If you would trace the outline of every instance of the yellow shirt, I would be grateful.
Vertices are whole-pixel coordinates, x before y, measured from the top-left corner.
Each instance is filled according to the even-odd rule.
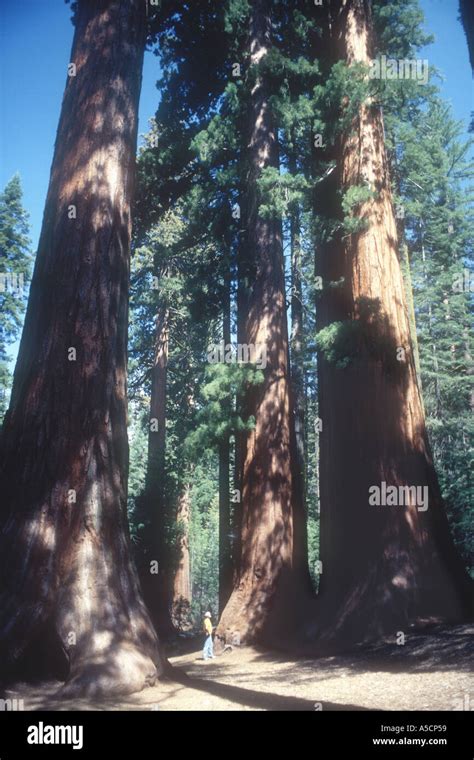
[[[210,635],[212,634],[212,624],[210,618],[206,617],[204,620],[204,627],[207,634]]]

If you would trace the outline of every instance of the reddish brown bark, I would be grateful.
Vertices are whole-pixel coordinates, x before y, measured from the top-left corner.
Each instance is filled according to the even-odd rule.
[[[130,557],[126,512],[128,453],[126,418],[127,319],[130,233],[130,206],[133,188],[138,106],[145,36],[145,3],[140,0],[79,0],[71,59],[78,70],[68,79],[64,95],[39,246],[10,405],[2,435],[0,574],[0,661],[3,669],[13,666],[30,642],[44,630],[53,631],[48,646],[61,648],[69,662],[68,694],[128,693],[142,688],[164,669],[161,649],[141,597],[137,574]]]
[[[166,426],[166,403],[167,381],[169,346],[169,310],[165,308],[159,308],[156,318],[156,324],[153,368],[150,404],[150,426],[148,440],[147,488],[157,493],[159,501],[163,501],[163,486],[165,466]]]
[[[230,639],[236,633],[241,643],[278,637],[285,632],[285,626],[291,621],[290,602],[296,597],[293,569],[294,544],[293,539],[293,512],[291,432],[287,327],[281,227],[281,220],[264,218],[259,209],[261,199],[258,189],[258,179],[266,167],[279,165],[277,134],[270,107],[268,84],[260,66],[271,48],[271,8],[268,0],[252,0],[249,42],[252,69],[248,109],[248,139],[245,158],[248,168],[244,206],[246,217],[246,246],[245,277],[246,293],[240,298],[240,306],[244,309],[243,342],[267,349],[263,384],[247,389],[244,401],[244,415],[255,417],[255,427],[243,442],[241,551],[237,581],[219,624],[216,634],[222,639]]]
[[[146,523],[144,539],[145,552],[140,559],[140,577],[145,600],[155,626],[159,633],[164,636],[170,635],[174,629],[171,616],[173,578],[170,555],[166,542],[166,529],[167,521],[165,491],[166,415],[167,381],[169,345],[169,310],[165,305],[158,309],[156,317],[155,341],[150,404],[147,473],[145,491],[140,501]]]
[[[344,370],[320,357],[319,366],[320,415],[324,423],[321,438],[321,548],[323,567],[320,615],[312,631],[315,636],[345,645],[384,633],[394,633],[420,621],[459,621],[466,615],[469,604],[469,581],[452,543],[430,450],[416,374],[404,284],[399,260],[397,235],[384,142],[383,121],[381,110],[368,100],[360,107],[358,116],[341,141],[338,168],[327,188],[337,209],[337,191],[364,184],[374,190],[374,197],[360,205],[358,217],[365,220],[365,230],[335,240],[321,253],[319,271],[326,284],[343,280],[343,285],[325,289],[318,312],[319,327],[338,322],[359,327],[351,333],[355,355]],[[364,0],[344,0],[332,3],[339,39],[347,64],[368,63],[370,56],[370,4]],[[377,506],[369,504],[369,488],[385,481],[388,485],[428,487],[428,510],[422,511],[412,498],[406,506]]]
[[[172,613],[173,624],[179,630],[187,630],[192,626],[190,617],[192,596],[189,539],[190,509],[190,488],[187,483],[178,500],[176,519],[178,531],[177,560],[177,567],[174,578]]]
[[[305,395],[304,372],[303,339],[303,309],[302,276],[301,224],[299,204],[295,202],[290,212],[291,283],[291,383],[293,394],[294,418],[296,454],[296,465],[300,480],[304,485],[305,461]],[[297,169],[295,156],[292,151],[289,162],[289,169],[292,174],[296,174]]]
[[[219,614],[223,611],[232,591],[233,583],[233,573],[231,532],[230,493],[230,434],[226,432],[219,443],[218,449],[219,471]],[[229,260],[224,276],[223,313],[223,337],[224,345],[229,345],[231,341],[230,262]],[[230,418],[232,411],[231,402],[229,398],[225,403],[225,410]]]

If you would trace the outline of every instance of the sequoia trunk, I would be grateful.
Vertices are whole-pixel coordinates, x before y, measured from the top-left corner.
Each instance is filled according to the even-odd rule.
[[[145,3],[140,0],[80,0],[77,6],[75,36],[57,136],[41,235],[14,380],[11,403],[2,432],[0,584],[0,662],[5,671],[11,669],[31,642],[40,639],[46,630],[54,633],[47,645],[66,653],[69,663],[68,693],[106,694],[134,692],[153,680],[164,665],[158,641],[141,596],[137,574],[130,557],[127,517],[127,340],[130,221],[137,129],[137,114],[146,28]]]
[[[172,613],[172,620],[175,627],[181,631],[191,629],[191,603],[192,599],[191,584],[191,575],[189,541],[190,511],[190,486],[186,483],[179,497],[176,518],[178,534],[177,549],[177,566],[174,578]]]
[[[226,431],[220,440],[218,449],[219,467],[219,614],[223,611],[232,591],[233,574],[231,532],[230,493],[230,434]],[[228,346],[231,342],[231,318],[230,267],[226,263],[226,270],[224,276],[223,312],[223,337],[224,345]],[[229,417],[232,412],[230,399],[224,402],[224,407]]]
[[[430,451],[416,373],[405,290],[398,252],[397,235],[384,142],[383,120],[380,108],[369,100],[360,105],[358,117],[341,141],[337,170],[327,192],[338,193],[360,185],[371,189],[374,195],[360,204],[356,215],[365,222],[362,231],[335,240],[321,253],[319,274],[323,275],[325,287],[318,312],[319,327],[334,325],[333,354],[344,353],[345,368],[320,356],[319,367],[320,415],[324,424],[321,436],[321,541],[323,574],[320,617],[312,632],[345,645],[384,633],[407,630],[409,624],[426,620],[461,621],[468,608],[469,581],[452,544]],[[370,61],[370,4],[365,0],[344,0],[332,3],[341,45],[348,65]],[[384,505],[382,496],[387,486],[397,486],[397,501]]]
[[[249,37],[251,68],[249,75],[248,133],[245,159],[248,167],[245,202],[246,244],[245,277],[245,295],[239,302],[245,306],[243,337],[246,344],[264,352],[266,363],[263,382],[247,389],[243,405],[245,417],[255,416],[255,427],[243,440],[241,553],[236,584],[219,623],[217,634],[222,639],[238,640],[243,643],[280,635],[289,618],[287,602],[291,596],[292,567],[293,563],[292,467],[290,459],[290,415],[288,346],[281,222],[278,218],[269,219],[260,213],[261,196],[258,187],[258,180],[265,168],[279,166],[277,134],[269,103],[269,86],[262,65],[271,47],[271,3],[267,0],[252,0]]]
[[[174,631],[171,616],[173,580],[171,570],[171,561],[166,541],[167,518],[165,492],[166,406],[169,345],[169,309],[161,306],[157,310],[156,320],[154,353],[151,389],[148,442],[148,458],[145,491],[141,499],[146,525],[144,537],[144,552],[140,559],[140,575],[145,601],[150,612],[155,627],[161,635],[168,636]]]

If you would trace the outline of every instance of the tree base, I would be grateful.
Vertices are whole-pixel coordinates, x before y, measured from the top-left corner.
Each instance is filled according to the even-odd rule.
[[[327,591],[307,609],[306,619],[301,628],[299,642],[310,651],[319,655],[325,655],[352,649],[358,645],[389,638],[402,641],[409,631],[418,630],[434,625],[459,625],[473,620],[472,608],[466,595],[456,593],[456,588],[443,587],[441,581],[433,586],[428,584],[421,589],[399,589],[383,584],[379,586],[375,583],[360,584],[337,603]]]
[[[217,651],[222,651],[226,645],[237,646],[257,644],[264,644],[269,647],[282,648],[291,646],[297,638],[302,624],[307,618],[307,609],[314,604],[315,598],[309,585],[302,574],[296,573],[290,569],[283,569],[278,579],[277,588],[258,586],[242,583],[233,591],[220,620],[216,633]]]
[[[132,694],[154,685],[164,669],[161,663],[155,664],[151,658],[143,654],[135,645],[128,642],[124,642],[104,652],[99,652],[93,656],[88,655],[85,659],[80,658],[74,665],[68,679],[56,696],[60,699],[110,697]]]

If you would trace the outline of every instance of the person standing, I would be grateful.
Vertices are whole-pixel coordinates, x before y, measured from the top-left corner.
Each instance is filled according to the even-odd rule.
[[[211,613],[207,611],[204,617],[204,629],[206,636],[204,644],[203,653],[203,659],[205,660],[214,658],[213,647],[213,641],[212,637],[213,629],[211,617]]]

